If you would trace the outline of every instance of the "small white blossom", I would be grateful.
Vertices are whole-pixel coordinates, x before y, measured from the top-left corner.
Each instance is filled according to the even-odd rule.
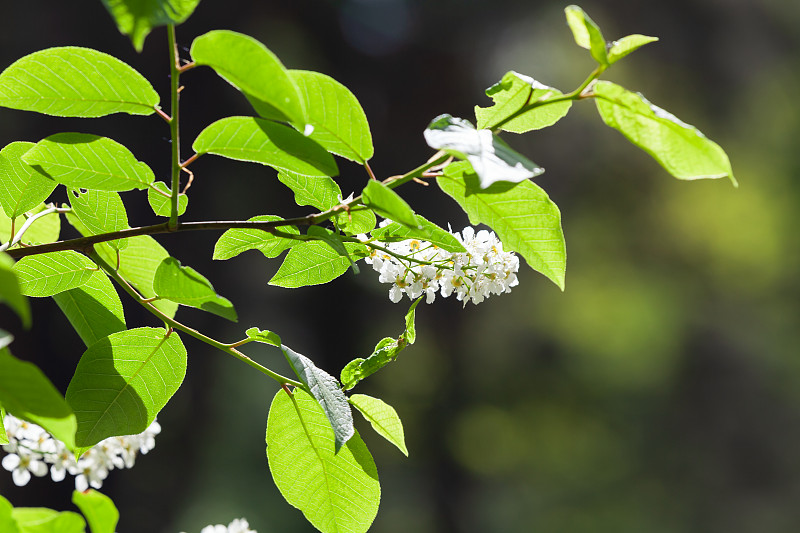
[[[250,529],[247,520],[243,518],[239,519],[235,519],[227,526],[219,524],[217,525],[208,525],[201,530],[201,533],[258,533],[254,530]]]

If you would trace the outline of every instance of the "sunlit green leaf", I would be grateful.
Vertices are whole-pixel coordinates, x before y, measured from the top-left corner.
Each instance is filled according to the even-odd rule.
[[[404,455],[408,456],[408,451],[405,443],[402,423],[395,409],[380,399],[361,394],[353,394],[348,401],[358,410],[371,425],[375,431],[397,447]]]
[[[382,216],[393,220],[411,228],[421,229],[414,213],[410,206],[394,191],[376,180],[370,180],[362,192],[362,200],[364,204],[377,213]]]
[[[307,235],[316,237],[330,246],[332,250],[348,260],[352,269],[355,274],[359,274],[360,272],[359,268],[356,264],[345,245],[346,243],[342,240],[342,235],[338,233],[319,226],[312,226],[308,228]]]
[[[278,347],[281,348],[281,340],[280,336],[273,332],[268,330],[261,330],[258,328],[254,327],[246,330],[246,336],[254,341]]]
[[[0,350],[0,403],[7,412],[19,418],[36,424],[42,427],[71,449],[75,449],[76,416],[62,395],[36,365],[15,358],[6,347]]]
[[[270,166],[279,170],[286,170],[304,175],[325,176],[334,176],[338,174],[337,166],[331,155],[320,145],[290,127],[267,120],[250,117],[227,117],[213,123],[202,131],[193,144],[193,149],[199,154],[210,153],[236,160],[255,162]]]
[[[153,285],[155,291],[158,296],[184,305],[204,310],[232,321],[237,321],[237,315],[230,301],[218,295],[209,281],[191,267],[181,265],[177,259],[170,257],[163,260],[156,270]]]
[[[158,181],[151,184],[148,190],[148,201],[156,215],[166,217],[171,216],[171,193],[169,188],[164,182]],[[184,214],[188,205],[188,196],[183,193],[178,193],[178,216]]]
[[[247,250],[260,250],[267,258],[274,258],[299,242],[294,240],[276,236],[268,232],[257,229],[235,228],[224,232],[216,243],[213,254],[213,260],[224,260],[234,257]],[[284,220],[280,217],[268,215],[254,217],[248,220],[266,222]],[[286,225],[279,228],[281,232],[290,234],[299,235],[299,230],[294,226]]]
[[[340,388],[337,380],[332,376],[323,370],[318,368],[310,359],[284,345],[279,346],[301,382],[308,387],[309,391],[322,408],[334,433],[335,451],[338,452],[342,445],[346,443],[355,433],[351,409],[346,397]]]
[[[10,502],[1,495],[0,496],[0,531],[7,533],[19,533],[19,529],[16,522],[12,517],[13,507]],[[3,442],[3,437],[5,433],[2,426],[3,411],[1,406],[0,408],[0,444],[7,444],[8,441]]]
[[[13,268],[14,262],[9,256],[4,253],[0,253],[0,302],[3,302],[10,306],[21,319],[25,327],[30,327],[31,321],[31,314],[29,304],[27,300],[22,293],[17,275]]]
[[[321,210],[326,210],[338,204],[341,196],[341,191],[337,183],[330,176],[309,176],[283,170],[278,172],[278,179],[295,193],[295,200],[298,205],[309,205]]]
[[[349,259],[340,255],[323,242],[317,241],[309,241],[297,244],[290,250],[280,268],[269,282],[270,285],[290,288],[327,283],[345,273],[350,265]],[[345,243],[345,247],[351,255],[361,252],[363,255],[365,250],[362,245],[351,243]]]
[[[18,60],[0,73],[0,106],[58,116],[81,117],[97,117],[122,112],[134,115],[151,115],[160,98],[149,82],[129,65],[107,54],[91,49],[75,47],[60,47],[37,51]]]
[[[660,40],[656,37],[652,37],[639,34],[632,34],[611,43],[611,46],[608,52],[608,58],[609,64],[612,64],[645,45]]]
[[[593,87],[598,110],[604,122],[609,126],[618,130],[631,142],[651,155],[671,174],[677,178],[687,180],[729,177],[736,184],[728,157],[720,146],[703,135],[698,129],[682,121],[670,113],[651,103],[640,94],[629,91],[618,85],[605,81],[600,81]]]
[[[53,298],[78,334],[88,347],[96,341],[113,333],[127,329],[123,307],[116,290],[104,272],[98,270],[91,275],[83,285],[54,295]]]
[[[171,24],[179,24],[185,21],[192,13],[200,0],[102,0],[104,4],[114,19],[120,32],[129,36],[135,49],[141,52],[145,38],[156,27]]]
[[[67,250],[63,251],[52,252],[24,257],[14,264],[13,268],[17,275],[22,293],[28,296],[39,297],[51,296],[82,285],[87,282],[97,268],[95,264],[85,256],[75,251]]]
[[[609,65],[609,60],[607,55],[606,42],[599,28],[585,12],[578,5],[569,5],[565,10],[568,25],[572,31],[575,40],[578,45],[586,49],[590,50],[592,56],[600,65]]]
[[[129,228],[125,207],[118,193],[108,191],[88,190],[81,192],[73,190],[68,196],[74,215],[78,217],[91,234],[98,234],[114,232]],[[123,239],[106,241],[108,245],[117,250],[121,250],[127,246],[127,241]]]
[[[497,233],[506,250],[519,252],[526,260],[530,267],[542,273],[563,289],[566,264],[566,253],[559,209],[541,188],[527,180],[515,185],[510,183],[497,183],[486,189],[481,189],[478,177],[463,163],[456,163],[447,167],[445,174],[437,179],[437,183],[442,190],[455,199],[467,213],[472,224],[487,224]]]
[[[380,499],[380,486],[373,458],[357,433],[335,454],[334,435],[322,409],[316,400],[300,389],[291,397],[282,390],[276,394],[269,412],[266,437],[269,466],[276,485],[288,503],[301,510],[310,523],[323,533],[366,533],[376,516]]]
[[[91,345],[82,356],[67,390],[66,399],[77,417],[78,425],[76,444],[82,447],[92,446],[108,437],[141,433],[152,423],[158,413],[181,385],[186,372],[186,350],[176,332],[169,334],[164,329],[143,327],[115,333]]]
[[[18,507],[13,509],[12,513],[12,517],[16,522],[19,533],[85,533],[86,522],[79,514],[69,511],[59,512],[45,508],[25,508]]]
[[[8,217],[17,217],[41,204],[50,195],[57,185],[54,181],[44,176],[23,162],[20,158],[35,144],[27,142],[14,142],[4,147],[0,152],[0,204]]]
[[[449,252],[466,252],[466,250],[461,242],[451,233],[437,226],[420,215],[416,215],[417,224],[422,229],[415,229],[393,222],[390,224],[372,231],[371,236],[381,241],[387,242],[410,239],[422,239]]]
[[[81,511],[86,518],[91,529],[91,533],[114,533],[119,519],[119,512],[111,499],[103,494],[93,489],[90,489],[85,492],[73,491],[72,497],[72,501]]]
[[[4,420],[6,413],[5,409],[0,404],[0,445],[4,445],[9,443],[8,436],[4,426]],[[3,505],[4,501],[0,496],[0,531],[3,531],[2,526],[5,524],[4,519],[4,511],[5,509]]]
[[[60,216],[53,211],[36,219],[23,235],[20,242],[27,245],[40,244],[54,242],[58,240],[61,226]],[[29,218],[49,208],[44,203],[28,211],[16,219],[15,224],[15,236],[18,235],[22,227]],[[4,212],[0,211],[0,241],[7,242],[10,236],[11,230],[11,219],[6,216]]]
[[[355,235],[364,233],[368,233],[375,227],[377,222],[375,214],[371,209],[357,205],[355,208],[338,212],[333,219],[337,227],[347,235]]]
[[[303,100],[296,85],[278,58],[260,42],[246,35],[226,30],[214,30],[196,38],[193,43],[190,52],[196,64],[210,66],[224,79],[243,93],[248,99],[258,114],[265,118],[291,122],[303,130],[306,123],[306,114],[303,104]]]
[[[108,138],[83,133],[59,133],[46,138],[39,142],[23,156],[23,161],[57,182],[73,188],[112,191],[125,191],[133,189],[145,189],[155,178],[153,172],[145,163],[138,161],[130,151],[122,145]]]
[[[329,76],[317,72],[293,70],[288,72],[295,82],[303,98],[307,115],[307,123],[314,128],[309,136],[329,151],[345,158],[362,164],[371,158],[374,152],[369,126],[366,115],[355,96],[343,85]]]

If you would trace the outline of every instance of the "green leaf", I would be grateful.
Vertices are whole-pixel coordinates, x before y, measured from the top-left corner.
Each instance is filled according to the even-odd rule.
[[[117,292],[105,273],[101,271],[96,271],[88,279],[86,283],[79,287],[62,292],[52,297],[86,345],[90,346],[98,340],[111,334],[127,329],[123,307]]]
[[[18,508],[13,508],[12,517],[16,522],[19,533],[85,533],[86,522],[79,514],[69,511],[59,512],[45,508]]]
[[[23,235],[20,242],[27,245],[40,244],[54,242],[58,240],[60,233],[60,218],[58,214],[53,212],[36,219]],[[29,218],[49,208],[44,203],[26,212],[22,216],[17,218],[15,225],[15,236],[24,224]],[[4,212],[0,211],[0,240],[6,243],[9,239],[11,231],[11,219],[6,216]]]
[[[265,118],[290,122],[304,129],[306,122],[306,114],[301,96],[296,85],[278,58],[260,42],[246,35],[226,30],[215,30],[198,37],[193,42],[190,52],[195,64],[211,66],[218,74],[245,95],[259,115]]]
[[[341,194],[341,190],[336,182],[330,176],[309,176],[283,170],[278,172],[278,179],[295,193],[295,200],[298,205],[309,205],[321,210],[326,210],[336,205],[340,202]]]
[[[4,420],[6,413],[5,409],[0,404],[0,445],[4,445],[9,443],[8,436],[4,426]],[[4,525],[4,514],[3,502],[8,500],[4,500],[0,495],[0,526]],[[0,531],[3,531],[2,527],[0,527]]]
[[[586,49],[590,50],[592,57],[601,65],[609,65],[609,60],[607,55],[606,42],[599,28],[585,12],[578,5],[569,5],[565,10],[567,22],[573,34],[575,40],[578,45]]]
[[[53,180],[73,188],[102,190],[107,191],[125,191],[133,189],[145,189],[155,178],[153,172],[145,163],[138,161],[130,151],[122,145],[108,138],[83,133],[60,133],[48,137],[39,142],[23,156],[23,161]]]
[[[297,70],[290,70],[289,74],[297,86],[303,98],[307,115],[307,123],[314,128],[309,137],[322,145],[325,149],[342,157],[363,164],[373,156],[374,150],[367,117],[355,96],[343,85],[329,76],[316,72]]]
[[[91,234],[98,234],[114,232],[129,228],[127,214],[125,207],[118,193],[105,191],[89,190],[82,193],[73,189],[68,196],[74,213]],[[124,249],[127,245],[127,239],[118,239],[105,242],[116,250]]]
[[[719,145],[705,137],[697,128],[683,122],[673,115],[648,101],[643,95],[629,91],[618,85],[605,81],[599,81],[593,86],[597,108],[604,122],[609,126],[621,132],[629,141],[649,154],[671,174],[676,178],[685,180],[722,178],[729,177],[733,183],[737,184],[727,155]]]
[[[348,235],[355,235],[364,233],[368,233],[375,227],[377,222],[375,214],[371,209],[364,207],[357,206],[347,211],[338,212],[333,219],[335,226]]]
[[[191,267],[181,265],[177,259],[170,257],[164,259],[156,270],[153,285],[155,291],[158,296],[184,305],[204,310],[235,322],[237,321],[237,315],[230,301],[218,295],[209,281]]]
[[[13,511],[13,507],[9,501],[0,495],[0,531],[7,533],[19,533],[19,529],[12,515]],[[0,406],[0,443],[2,443],[2,438],[5,434],[2,425],[3,411]],[[7,440],[3,443],[7,444]]]
[[[408,451],[405,443],[402,423],[395,409],[380,399],[361,394],[353,394],[348,401],[358,410],[371,425],[376,432],[398,448],[404,455],[408,456]]]
[[[423,298],[418,298],[410,307],[405,316],[405,326],[406,328],[402,336],[408,344],[414,344],[416,340],[415,319],[415,311],[417,306],[422,299]]]
[[[17,275],[13,269],[14,262],[6,253],[0,253],[0,302],[4,302],[10,306],[21,319],[25,327],[29,329],[31,322],[31,314],[29,304],[27,300],[22,293]]]
[[[131,435],[143,432],[153,421],[158,413],[181,385],[186,373],[186,350],[175,331],[168,335],[165,329],[143,327],[115,333],[90,346],[82,356],[67,390],[66,400],[76,413],[78,425],[76,444],[82,447],[90,447],[111,436]]]
[[[28,211],[37,207],[50,195],[57,185],[53,180],[49,179],[21,161],[21,157],[35,144],[27,142],[13,142],[0,150],[0,204],[8,217],[17,217]]]
[[[158,181],[151,184],[148,190],[148,201],[154,212],[158,216],[169,217],[171,214],[171,192],[168,186],[164,182]],[[185,213],[188,203],[188,196],[183,193],[178,193],[178,214],[179,216]]]
[[[632,34],[611,43],[611,46],[608,52],[608,58],[609,64],[612,64],[645,45],[659,40],[658,38],[639,34]]]
[[[253,341],[271,345],[277,347],[281,348],[281,339],[279,335],[269,330],[261,330],[255,327],[253,327],[246,330],[247,337]]]
[[[76,416],[62,395],[36,365],[16,358],[5,348],[0,351],[0,404],[12,415],[40,426],[66,445],[71,450],[75,450]]]
[[[101,0],[114,19],[120,32],[130,37],[133,45],[138,52],[142,51],[144,40],[154,27],[166,25],[183,23],[193,12],[200,0]]]
[[[236,256],[245,251],[253,249],[261,251],[268,258],[273,258],[295,245],[299,241],[276,236],[263,230],[235,228],[224,232],[216,243],[213,254],[213,260],[225,260]],[[264,215],[254,217],[248,220],[266,222],[283,220],[280,216]],[[290,234],[299,235],[299,230],[294,226],[286,225],[279,228],[281,232]]]
[[[334,453],[334,435],[319,404],[303,390],[296,390],[293,397],[279,390],[272,403],[268,418],[266,438],[269,467],[276,485],[288,503],[302,511],[311,524],[323,533],[365,533],[376,516],[380,499],[380,486],[376,467],[371,455],[357,432],[338,452]]]
[[[530,77],[516,72],[510,71],[496,84],[486,90],[486,94],[491,97],[494,102],[494,106],[487,108],[475,107],[476,116],[478,129],[495,129],[501,123],[519,111],[525,106],[537,102],[543,103],[502,124],[501,129],[507,131],[515,133],[523,133],[553,125],[567,114],[572,104],[570,100],[548,104],[546,100],[564,95],[561,91],[542,84]]]
[[[81,511],[86,518],[91,529],[91,533],[114,533],[119,519],[119,512],[111,499],[103,494],[93,489],[90,489],[85,492],[73,491],[72,497],[72,501]]]
[[[485,223],[497,233],[506,250],[519,252],[531,267],[549,278],[563,290],[566,264],[566,253],[559,209],[542,189],[530,181],[524,181],[518,184],[498,183],[487,189],[481,189],[478,177],[464,163],[448,166],[443,176],[437,178],[437,183],[444,192],[454,198],[469,216],[471,224]]]
[[[334,176],[338,174],[338,169],[332,156],[320,145],[291,128],[271,121],[250,117],[227,117],[213,123],[204,129],[193,143],[193,149],[199,154],[210,153],[236,160],[260,163],[281,170],[286,170],[306,175],[323,176]]]
[[[307,241],[295,245],[289,252],[280,268],[269,282],[270,285],[291,288],[328,283],[343,274],[351,264],[348,259],[340,255],[323,242],[317,241]],[[345,243],[345,247],[350,254],[359,253],[364,254],[365,248],[361,245],[353,243]]]
[[[395,192],[376,180],[370,180],[362,192],[362,202],[367,206],[383,217],[388,218],[407,226],[411,228],[422,229],[417,220],[415,214],[409,205]]]
[[[377,229],[372,232],[371,236],[383,242],[389,242],[410,239],[422,239],[449,252],[466,252],[466,250],[461,242],[451,233],[441,228],[420,215],[416,215],[417,225],[423,229],[413,229],[395,222],[383,227]]]
[[[76,47],[60,47],[37,51],[18,60],[0,73],[0,106],[64,117],[98,117],[122,112],[134,115],[151,115],[160,98],[151,85],[141,74],[125,63],[107,54],[91,49]]]
[[[22,293],[28,296],[39,297],[49,296],[84,285],[97,269],[97,265],[85,256],[75,251],[66,250],[35,255],[24,257],[17,262],[13,268],[17,275]]]
[[[354,261],[345,245],[341,235],[325,228],[318,226],[310,226],[307,231],[307,235],[316,237],[330,246],[332,250],[348,260],[352,269],[355,274],[359,274],[360,272],[359,268]]]
[[[334,433],[335,449],[336,453],[355,433],[351,408],[336,379],[325,371],[316,367],[310,359],[284,345],[279,346],[299,379],[306,387],[322,408]]]
[[[424,133],[427,144],[437,150],[443,150],[457,158],[467,160],[480,178],[480,186],[484,189],[499,181],[512,182],[516,183],[542,174],[545,170],[512,149],[488,129],[476,130],[468,121],[445,114],[433,120]]]

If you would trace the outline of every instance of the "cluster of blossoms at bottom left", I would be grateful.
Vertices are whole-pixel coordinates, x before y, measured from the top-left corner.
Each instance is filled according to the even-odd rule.
[[[75,477],[75,488],[79,491],[86,491],[90,486],[98,490],[112,469],[132,468],[138,454],[145,454],[154,448],[156,435],[161,431],[160,425],[155,420],[142,434],[107,438],[90,449],[77,460],[61,441],[54,438],[40,426],[7,414],[3,420],[9,443],[1,447],[8,453],[1,461],[2,467],[12,473],[13,482],[18,486],[26,485],[31,478],[31,474],[38,477],[43,477],[50,473],[52,480],[58,482],[64,480],[67,473]]]

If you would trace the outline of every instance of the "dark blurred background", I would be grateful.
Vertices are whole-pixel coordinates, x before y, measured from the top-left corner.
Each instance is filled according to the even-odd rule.
[[[662,38],[615,66],[605,77],[645,94],[650,100],[696,126],[727,150],[741,186],[737,191],[726,181],[680,182],[599,121],[592,102],[581,102],[554,128],[521,136],[505,135],[508,142],[548,170],[538,181],[562,209],[569,259],[566,293],[525,266],[513,292],[464,309],[451,298],[417,309],[419,342],[356,391],[381,397],[396,408],[404,421],[410,459],[356,421],[378,464],[384,493],[372,532],[671,533],[794,533],[800,526],[800,304],[798,227],[800,107],[795,100],[800,80],[800,3],[786,0],[674,0],[670,2],[594,1],[581,4],[612,40],[634,32]],[[205,0],[177,33],[184,58],[194,36],[223,27],[252,35],[272,49],[288,67],[322,71],[341,81],[358,96],[370,121],[376,150],[372,168],[382,177],[410,170],[431,156],[421,134],[430,119],[443,112],[472,119],[474,104],[489,105],[482,91],[512,69],[567,91],[577,86],[593,67],[588,52],[574,45],[560,2],[508,0],[297,0],[293,2]],[[163,429],[155,449],[130,470],[112,472],[103,489],[121,509],[120,532],[197,532],[202,526],[244,516],[259,533],[312,531],[299,512],[285,504],[272,482],[264,454],[265,419],[276,386],[246,366],[186,337],[190,360],[186,382],[159,417]],[[204,273],[240,312],[238,325],[183,308],[178,318],[225,341],[236,340],[251,325],[276,330],[285,342],[334,374],[351,358],[368,354],[377,339],[400,333],[407,303],[392,305],[373,271],[346,275],[329,285],[291,291],[266,285],[279,263],[252,252],[222,263],[210,260],[216,233],[158,237],[174,256]],[[140,56],[119,33],[99,1],[65,2],[5,2],[0,27],[0,67],[43,47],[74,45],[97,48],[129,62],[151,80],[168,108],[166,31],[151,33]],[[195,163],[187,220],[246,218],[259,214],[304,215],[269,168],[207,156]],[[71,130],[106,135],[126,144],[163,179],[169,175],[168,129],[157,117],[115,116],[86,121],[53,118],[3,109],[0,113],[0,145]],[[37,362],[64,391],[84,347],[51,300],[34,300],[34,329],[25,333],[8,313],[3,327],[15,331],[14,355]],[[183,75],[183,155],[201,128],[219,117],[253,113],[242,96],[206,68]],[[0,492],[15,504],[70,509],[71,483],[37,479],[20,489],[0,470]],[[468,222],[457,206],[436,189],[410,185],[401,192],[425,216],[458,229]],[[132,225],[154,223],[144,192],[124,194]],[[341,163],[343,193],[360,190],[367,178],[359,166]],[[247,351],[259,361],[288,373],[277,351],[264,347]],[[158,324],[124,299],[130,327]]]

